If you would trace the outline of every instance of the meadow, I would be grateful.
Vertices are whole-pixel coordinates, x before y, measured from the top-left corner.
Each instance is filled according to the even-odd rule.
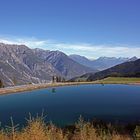
[[[110,84],[140,84],[140,78],[128,77],[110,77],[100,80],[95,81],[95,83],[99,83]]]

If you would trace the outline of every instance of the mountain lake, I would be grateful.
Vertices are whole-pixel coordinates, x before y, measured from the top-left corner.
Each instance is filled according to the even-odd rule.
[[[95,118],[106,121],[111,122],[115,122],[117,121],[123,123],[135,122],[140,120],[140,86],[136,85],[107,84],[105,85],[97,84],[92,84],[88,85],[66,86],[52,88],[42,89],[31,91],[26,92],[9,94],[0,96],[0,120],[2,123],[2,125],[10,125],[10,117],[12,117],[15,123],[25,124],[26,120],[24,119],[29,117],[29,111],[34,117],[38,112],[39,116],[42,112],[43,109],[46,116],[46,120],[47,122],[51,121],[55,124],[61,126],[72,124],[77,121],[80,115],[84,117],[87,120],[92,120]]]

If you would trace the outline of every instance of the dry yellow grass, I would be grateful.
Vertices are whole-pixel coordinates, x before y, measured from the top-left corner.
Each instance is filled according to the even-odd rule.
[[[65,131],[62,129],[58,128],[52,124],[46,125],[48,124],[45,124],[43,117],[39,117],[35,118],[30,117],[27,121],[27,126],[24,128],[18,131],[16,126],[12,122],[10,127],[6,127],[9,129],[1,129],[0,132],[0,140],[140,140],[138,139],[137,139],[140,134],[140,127],[136,127],[134,134],[135,137],[132,138],[132,136],[127,134],[125,135],[121,135],[116,132],[117,131],[110,132],[103,129],[98,129],[93,126],[90,122],[85,122],[81,117],[79,120],[75,125],[75,128],[73,132],[68,130],[66,131]]]

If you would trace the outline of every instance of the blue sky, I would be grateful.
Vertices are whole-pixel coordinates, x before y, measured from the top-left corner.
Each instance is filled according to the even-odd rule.
[[[63,51],[68,54],[72,54],[74,53],[86,56],[90,58],[94,58],[102,56],[130,57],[135,55],[140,57],[140,0],[0,0],[0,42],[9,43],[25,44],[33,48],[39,47],[40,48],[55,50],[59,50]]]

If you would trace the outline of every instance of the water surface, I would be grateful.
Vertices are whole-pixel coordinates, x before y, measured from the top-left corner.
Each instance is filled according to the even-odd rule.
[[[9,124],[10,120],[10,116],[12,116],[15,122],[25,124],[25,118],[28,117],[29,111],[33,116],[37,113],[41,113],[43,108],[47,115],[46,121],[51,121],[54,123],[61,125],[70,124],[76,121],[80,115],[87,119],[91,119],[95,118],[100,119],[107,121],[113,121],[128,122],[132,122],[140,120],[140,86],[134,85],[112,85],[114,84],[106,85],[95,84],[93,85],[89,85],[69,86],[43,89],[27,92],[13,94],[5,95],[0,95],[0,120],[4,125]]]

